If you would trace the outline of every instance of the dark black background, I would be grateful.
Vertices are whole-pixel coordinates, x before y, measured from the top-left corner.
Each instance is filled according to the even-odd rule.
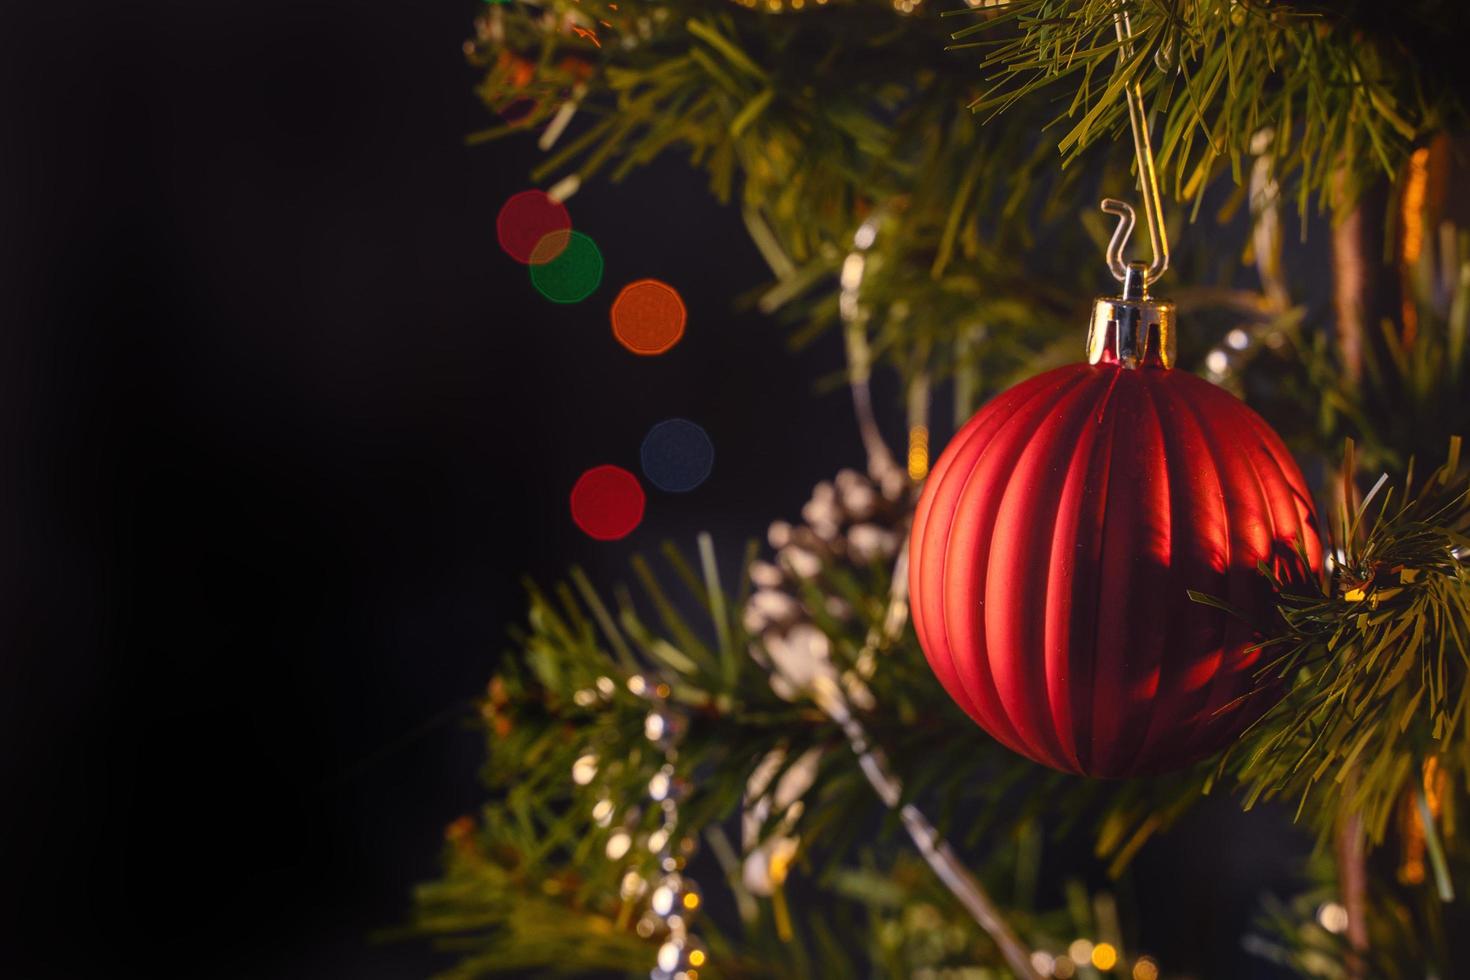
[[[607,256],[603,288],[578,307],[547,304],[494,243],[494,215],[537,158],[529,140],[467,149],[463,136],[488,123],[460,51],[477,3],[253,2],[7,5],[0,19],[0,390],[4,646],[0,653],[0,974],[25,977],[121,976],[418,977],[439,963],[421,944],[371,939],[405,920],[410,885],[434,873],[444,825],[475,806],[480,742],[469,713],[522,606],[521,575],[549,580],[578,560],[602,583],[621,575],[633,550],[708,528],[731,557],[772,518],[794,515],[813,483],[861,457],[844,397],[814,395],[814,380],[840,363],[831,344],[791,356],[780,327],[732,304],[765,273],[735,213],[715,207],[697,174],[669,160],[619,186],[592,185],[570,201],[575,219]],[[1228,804],[1209,806],[1139,863],[1147,944],[1168,963],[1216,976],[1245,976],[1237,943],[1257,888],[1285,883],[1302,846],[1267,820],[1238,817]],[[715,476],[692,495],[652,495],[646,524],[626,542],[599,546],[579,536],[566,515],[565,494],[581,469],[608,461],[635,468],[638,441],[651,423],[676,414],[703,422],[718,448]],[[608,333],[606,305],[619,284],[648,275],[681,287],[692,312],[685,342],[664,358],[631,358]]]

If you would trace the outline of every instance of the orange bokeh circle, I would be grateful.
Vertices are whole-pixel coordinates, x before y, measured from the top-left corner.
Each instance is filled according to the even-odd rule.
[[[631,283],[624,287],[613,302],[611,310],[612,331],[618,342],[635,354],[650,356],[661,354],[673,347],[683,336],[687,315],[686,307],[678,291],[664,282],[653,279],[643,279]]]

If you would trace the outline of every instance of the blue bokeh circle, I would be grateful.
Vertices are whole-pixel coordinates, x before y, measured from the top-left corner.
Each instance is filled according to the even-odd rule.
[[[653,425],[643,441],[640,454],[643,472],[649,481],[659,489],[671,492],[685,492],[695,489],[707,479],[712,470],[714,459],[713,443],[704,429],[695,423],[681,418],[672,418]]]

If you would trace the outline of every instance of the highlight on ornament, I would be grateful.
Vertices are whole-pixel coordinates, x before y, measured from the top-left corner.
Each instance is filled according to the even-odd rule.
[[[667,283],[650,278],[632,282],[623,288],[613,302],[610,313],[613,333],[620,344],[633,353],[644,356],[664,354],[682,339],[687,319],[686,306],[679,292]]]
[[[501,208],[496,221],[497,238],[501,247],[513,260],[525,265],[543,265],[556,259],[567,249],[572,239],[572,224],[569,213],[564,204],[540,190],[532,189],[513,194]]]
[[[659,489],[670,492],[687,492],[701,485],[710,476],[714,461],[714,446],[707,432],[697,424],[686,419],[672,418],[659,423],[651,428],[642,443],[640,457],[644,474]]]
[[[574,304],[589,297],[600,286],[603,270],[603,258],[595,243],[584,233],[571,231],[565,246],[552,260],[530,265],[530,277],[535,288],[547,299],[558,304]]]
[[[602,541],[613,541],[628,536],[643,519],[646,499],[645,494],[635,475],[616,465],[602,465],[586,470],[576,482],[570,494],[571,515],[575,524],[590,537]],[[594,756],[591,765],[596,765]]]

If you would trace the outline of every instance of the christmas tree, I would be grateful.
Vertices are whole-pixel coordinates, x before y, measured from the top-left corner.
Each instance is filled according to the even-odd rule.
[[[1470,218],[1455,5],[1423,0],[1394,5],[1138,0],[619,0],[488,4],[465,48],[497,124],[472,139],[536,139],[545,152],[534,193],[502,214],[501,241],[551,299],[577,300],[588,259],[564,207],[667,153],[686,156],[742,219],[772,274],[751,301],[790,325],[795,343],[840,330],[856,420],[867,452],[746,551],[740,581],[723,581],[711,537],[633,561],[633,589],[571,570],[565,584],[531,587],[528,618],[480,704],[489,747],[486,806],[449,826],[444,875],[418,891],[416,927],[458,955],[452,977],[517,971],[697,977],[1133,977],[1179,976],[1139,947],[1111,888],[1038,887],[1043,849],[1083,841],[1118,881],[1144,846],[1210,794],[1248,808],[1275,799],[1319,840],[1299,898],[1263,904],[1246,946],[1263,960],[1309,977],[1453,977],[1469,969],[1449,925],[1470,852],[1455,823],[1470,781],[1470,472],[1459,452],[1470,423]],[[632,351],[656,355],[684,329],[678,298],[647,284],[613,304],[614,330]],[[643,501],[609,508],[617,475],[601,474],[571,504],[589,534],[618,538]],[[1306,295],[1287,272],[1305,257],[1331,255],[1331,297]],[[1082,358],[1091,299],[1110,270],[1122,286],[1094,308],[1090,364],[1015,383]],[[1129,262],[1130,200],[1140,200],[1152,262]],[[899,380],[900,405],[876,404],[869,382],[881,371]],[[879,420],[904,412],[907,446],[888,446]]]

